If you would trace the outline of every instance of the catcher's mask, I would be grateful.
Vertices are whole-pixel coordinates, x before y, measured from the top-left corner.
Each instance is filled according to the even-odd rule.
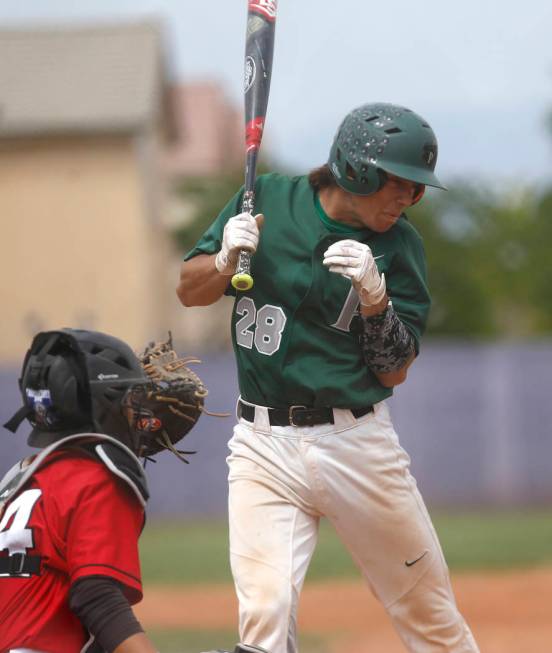
[[[388,173],[418,184],[413,204],[421,199],[426,185],[446,189],[434,173],[437,157],[438,147],[435,135],[429,124],[420,116],[407,108],[387,103],[375,103],[360,106],[350,112],[342,122],[335,136],[329,155],[328,165],[338,185],[346,191],[358,195],[370,195],[380,190],[386,182]]]
[[[172,444],[185,434],[168,434],[157,416],[143,407],[143,402],[135,399],[146,397],[158,386],[146,371],[143,364],[126,343],[112,336],[99,332],[66,328],[58,331],[43,332],[36,335],[25,357],[19,382],[24,405],[4,427],[14,432],[26,417],[33,427],[28,439],[28,445],[42,448],[70,434],[95,432],[109,435],[119,440],[139,456],[148,456],[165,448],[175,449],[166,443],[167,439]]]
[[[82,432],[94,432],[107,434],[118,439],[138,454],[137,445],[130,431],[128,421],[121,408],[124,396],[131,387],[150,382],[138,359],[129,346],[115,337],[99,332],[66,328],[56,331],[42,332],[36,335],[25,357],[19,382],[24,404],[23,408],[4,426],[14,432],[24,418],[28,418],[33,428],[28,439],[28,444],[37,447],[44,447],[70,434]]]

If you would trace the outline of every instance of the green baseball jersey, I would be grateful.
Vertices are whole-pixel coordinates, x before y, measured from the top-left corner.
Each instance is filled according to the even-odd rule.
[[[380,273],[385,273],[388,292],[396,312],[414,337],[417,352],[429,311],[430,299],[426,282],[425,257],[421,237],[403,215],[387,233],[376,233],[368,229],[354,229],[321,217],[315,194],[306,176],[290,177],[273,173],[258,177],[256,182],[255,211],[265,216],[258,247],[252,259],[251,270],[255,285],[250,290],[236,293],[230,284],[226,294],[236,294],[231,325],[241,395],[247,401],[264,406],[281,407],[295,405],[355,408],[378,402],[392,394],[392,389],[383,387],[364,362],[359,341],[361,322],[358,313],[359,299],[349,280],[328,270],[322,263],[325,250],[334,242],[348,237],[370,245]],[[212,254],[220,250],[224,226],[229,218],[241,213],[242,189],[231,200],[196,245],[186,256],[186,260],[202,253]]]

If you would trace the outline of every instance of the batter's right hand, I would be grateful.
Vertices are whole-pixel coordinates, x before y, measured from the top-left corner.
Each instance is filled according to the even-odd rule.
[[[215,259],[215,266],[219,273],[225,275],[233,275],[236,267],[239,251],[243,249],[253,253],[256,251],[259,239],[260,228],[264,219],[261,213],[254,217],[248,213],[242,213],[229,219],[224,228],[222,246]]]

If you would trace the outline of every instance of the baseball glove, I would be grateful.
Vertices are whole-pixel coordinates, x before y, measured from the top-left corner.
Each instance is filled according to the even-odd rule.
[[[204,402],[208,392],[200,378],[187,365],[201,362],[193,357],[180,358],[173,349],[171,333],[166,342],[150,344],[138,357],[151,382],[134,386],[129,393],[127,405],[132,411],[132,421],[135,433],[139,436],[140,447],[140,456],[148,458],[163,450],[168,449],[185,462],[189,462],[183,455],[196,452],[177,450],[174,445],[186,435],[194,426],[203,412],[207,412],[204,407]]]

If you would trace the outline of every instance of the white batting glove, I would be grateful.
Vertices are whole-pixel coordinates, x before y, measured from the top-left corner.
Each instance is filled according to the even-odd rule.
[[[219,273],[225,275],[230,275],[234,274],[238,258],[239,252],[242,249],[250,251],[252,253],[256,251],[259,239],[259,228],[255,217],[248,213],[242,213],[229,219],[224,228],[222,246],[215,259],[215,266]]]
[[[337,273],[351,280],[353,286],[359,295],[361,303],[366,306],[372,306],[381,302],[386,292],[385,276],[379,273],[371,250],[369,246],[354,240],[343,240],[332,244],[324,254],[323,264],[328,267],[331,272]]]

